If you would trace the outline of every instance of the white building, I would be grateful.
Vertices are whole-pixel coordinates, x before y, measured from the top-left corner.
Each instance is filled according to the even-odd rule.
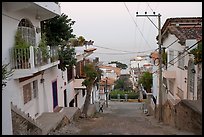
[[[85,49],[84,45],[83,47],[75,47],[77,61],[77,65],[67,70],[67,80],[68,82],[66,91],[64,91],[65,100],[64,103],[64,107],[78,107],[79,109],[83,109],[83,107],[86,95],[86,87],[82,85],[82,81],[83,82],[85,78],[84,67],[86,63],[87,59],[86,58],[93,53],[96,49],[97,48],[91,48]],[[90,99],[91,104],[95,104],[94,103],[97,99],[94,98],[97,96],[97,89],[94,87],[93,87],[91,95],[91,101]]]
[[[199,74],[198,73],[198,65],[194,65],[194,56],[191,54],[189,54],[190,50],[197,47],[197,42],[202,40],[202,17],[188,17],[184,18],[168,18],[162,28],[162,46],[166,48],[167,58],[167,64],[165,68],[164,66],[162,72],[163,82],[162,90],[163,94],[162,99],[162,105],[168,100],[174,105],[183,99],[197,100],[197,87]],[[158,66],[154,66],[157,64],[158,53],[155,52],[153,56],[154,56],[152,62],[154,62],[153,72],[155,72],[153,75],[153,97],[156,104],[160,103],[159,102],[158,84],[159,84],[158,77],[159,79],[158,70]]]
[[[2,90],[2,134],[12,134],[11,106],[11,102],[19,108],[26,113],[29,113],[30,117],[35,119],[44,112],[53,112],[56,106],[63,104],[63,100],[57,99],[62,96],[63,91],[67,86],[60,84],[66,81],[62,76],[62,72],[58,70],[57,66],[59,62],[58,60],[52,60],[48,59],[43,63],[42,58],[35,56],[34,50],[38,45],[41,38],[40,27],[40,21],[51,18],[61,14],[59,5],[53,2],[3,2],[2,5],[2,59],[3,64],[10,63],[9,68],[15,69],[13,75],[8,82],[6,87]],[[16,59],[14,54],[13,49],[15,41],[15,37],[17,30],[20,30],[27,42],[29,42],[32,46],[25,53],[30,54],[30,58],[26,59],[20,58]],[[54,52],[48,53],[54,58]],[[17,53],[24,54],[20,51],[14,50]],[[51,49],[53,51],[55,50]]]

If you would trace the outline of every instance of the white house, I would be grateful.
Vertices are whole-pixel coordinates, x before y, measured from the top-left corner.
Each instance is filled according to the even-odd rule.
[[[54,58],[56,55],[55,49],[51,49],[48,47],[51,51],[49,53],[52,58],[52,61],[49,57],[48,59],[43,61],[41,56],[36,56],[38,52],[34,52],[41,38],[40,27],[40,21],[51,18],[61,14],[60,6],[54,2],[3,2],[2,5],[2,64],[10,63],[9,68],[15,69],[13,75],[8,82],[6,87],[2,90],[2,134],[12,134],[11,104],[15,105],[23,111],[28,114],[35,119],[44,112],[53,112],[56,107],[63,104],[63,100],[59,99],[63,94],[63,90],[66,89],[66,76],[64,77],[61,71],[58,70],[57,66],[59,62],[58,60]],[[29,49],[23,52],[23,50],[14,50],[15,37],[17,30],[21,31],[24,39],[32,45]],[[26,58],[22,58],[21,54],[22,56],[24,53],[31,55]]]
[[[82,81],[83,82],[85,78],[84,67],[86,63],[87,59],[86,58],[93,53],[96,49],[97,48],[93,48],[89,47],[87,50],[84,46],[82,47],[75,47],[77,61],[77,65],[67,70],[67,80],[68,82],[67,87],[65,92],[64,90],[64,107],[77,107],[80,109],[84,108],[83,107],[86,95],[86,87],[82,85]],[[93,104],[95,99],[94,98],[96,95],[97,90],[94,88],[93,88],[91,96],[91,103]]]
[[[168,100],[174,105],[183,99],[196,100],[198,95],[197,91],[198,75],[198,65],[194,65],[194,56],[191,54],[189,54],[190,50],[197,47],[198,41],[202,40],[202,17],[184,17],[180,18],[168,18],[162,28],[162,47],[164,47],[167,54],[167,64],[163,68],[162,72],[163,82],[162,90],[163,94],[162,99],[162,105]],[[158,68],[157,64],[158,52],[152,53],[153,58],[152,62],[154,63],[153,70],[154,74],[153,75],[153,99],[156,104],[160,103],[159,102],[158,83]]]

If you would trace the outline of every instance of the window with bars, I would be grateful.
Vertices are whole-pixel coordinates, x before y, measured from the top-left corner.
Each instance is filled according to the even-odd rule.
[[[35,31],[34,27],[31,22],[27,19],[22,19],[19,24],[18,27],[18,29],[21,33],[24,40],[28,43],[33,46],[35,46],[35,42],[36,40],[35,35]]]
[[[169,90],[172,95],[174,95],[174,82],[171,80],[169,80]]]
[[[34,81],[33,82],[33,98],[34,98],[38,97],[38,87],[37,80],[36,80]]]
[[[182,69],[184,69],[184,63],[185,59],[184,61],[184,55],[180,52],[178,52],[178,67]]]
[[[28,103],[30,101],[38,96],[38,83],[36,79],[35,81],[34,81],[23,86],[23,92],[24,104]]]
[[[32,97],[31,84],[32,83],[29,83],[23,86],[23,92],[24,104],[29,103],[27,102],[31,101]]]
[[[174,51],[173,50],[169,50],[169,64],[174,65],[174,60],[173,62],[174,56]]]

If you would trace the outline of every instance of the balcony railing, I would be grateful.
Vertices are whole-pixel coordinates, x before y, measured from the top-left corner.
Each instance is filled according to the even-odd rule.
[[[48,64],[52,63],[58,60],[58,47],[53,47],[47,46],[48,56],[43,56],[43,53],[41,49],[37,47],[30,46],[29,48],[12,48],[10,51],[11,60],[11,64],[13,69],[30,69],[35,68]]]

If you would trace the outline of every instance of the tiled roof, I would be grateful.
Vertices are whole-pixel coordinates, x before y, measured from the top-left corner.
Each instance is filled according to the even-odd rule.
[[[113,85],[115,81],[115,80],[116,79],[107,77],[107,81],[107,85]],[[102,78],[104,79],[101,79],[100,84],[101,85],[105,85],[106,79],[106,78]]]
[[[202,18],[198,17],[193,17],[195,18],[171,18],[167,19],[165,23],[162,28],[162,40],[164,40],[168,34],[169,33],[174,35],[179,39],[181,44],[184,43],[186,39],[195,39],[199,40],[202,39]]]
[[[114,70],[115,73],[119,76],[121,73],[121,69],[117,67],[107,66],[99,66],[99,68],[107,69]]]

